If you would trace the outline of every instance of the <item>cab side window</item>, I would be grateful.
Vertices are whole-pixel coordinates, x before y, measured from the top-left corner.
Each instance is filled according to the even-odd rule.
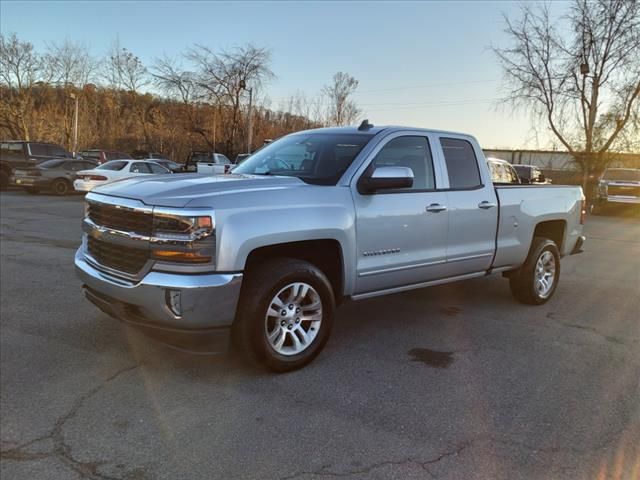
[[[431,152],[427,138],[419,136],[402,136],[393,139],[386,144],[379,152],[373,160],[370,168],[389,167],[409,167],[413,172],[414,178],[413,187],[401,190],[435,190],[435,179]]]
[[[449,181],[450,189],[472,189],[482,186],[478,164],[472,145],[466,140],[450,138],[441,138],[440,141],[443,151],[447,168]]]

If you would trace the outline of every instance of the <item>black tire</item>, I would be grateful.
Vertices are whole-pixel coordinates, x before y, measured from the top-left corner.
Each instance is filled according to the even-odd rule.
[[[10,181],[10,175],[4,170],[0,170],[0,190],[4,191],[8,189]]]
[[[513,295],[519,302],[532,305],[540,305],[545,303],[553,296],[558,284],[560,273],[560,255],[557,245],[552,240],[542,237],[534,237],[528,256],[523,266],[509,277],[511,291]],[[554,265],[553,282],[548,292],[540,293],[536,287],[537,282],[536,273],[538,261],[546,252],[550,252],[553,257]]]
[[[51,188],[55,195],[62,196],[67,195],[72,189],[71,184],[67,180],[63,179],[57,179],[52,182]]]
[[[236,318],[233,328],[233,338],[234,344],[246,358],[259,363],[276,372],[285,372],[299,369],[312,361],[321,351],[329,337],[333,322],[335,307],[335,300],[331,284],[323,272],[313,265],[302,260],[281,258],[266,261],[249,268],[245,275]],[[267,311],[272,305],[272,301],[280,291],[295,282],[303,282],[312,287],[321,300],[322,320],[315,336],[304,350],[296,354],[284,355],[277,352],[267,338]],[[282,336],[286,338],[288,333],[282,327]],[[274,329],[279,327],[275,324]]]
[[[605,203],[595,202],[590,205],[590,214],[593,215],[601,215],[604,213],[605,207]]]
[[[41,190],[35,187],[26,187],[25,190],[30,194],[34,194],[34,195],[39,193],[40,191]]]

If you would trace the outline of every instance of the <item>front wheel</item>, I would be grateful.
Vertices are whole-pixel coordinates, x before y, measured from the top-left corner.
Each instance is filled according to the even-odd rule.
[[[235,344],[249,357],[265,365],[271,370],[282,372],[298,369],[312,361],[319,353],[328,339],[331,330],[335,305],[334,295],[330,284],[323,272],[310,263],[293,259],[275,259],[260,264],[247,270],[233,333]]]
[[[559,280],[560,270],[560,257],[558,247],[552,240],[541,237],[534,237],[530,251],[524,265],[509,277],[512,295],[519,301],[526,304],[539,305],[547,302],[555,292]]]

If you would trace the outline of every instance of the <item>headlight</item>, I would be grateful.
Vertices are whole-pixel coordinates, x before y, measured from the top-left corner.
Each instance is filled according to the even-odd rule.
[[[159,213],[154,212],[152,243],[151,247],[152,257],[158,260],[174,263],[201,264],[213,264],[215,256],[215,224],[212,216],[183,216],[175,214]]]
[[[192,216],[188,217],[176,215],[162,214],[154,214],[153,223],[153,235],[157,238],[192,241],[207,237],[212,234],[214,230],[213,221],[210,216]]]

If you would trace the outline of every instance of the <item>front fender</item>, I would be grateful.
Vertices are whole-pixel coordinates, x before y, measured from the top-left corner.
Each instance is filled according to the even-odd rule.
[[[338,196],[343,198],[333,198],[331,202],[304,203],[296,205],[278,205],[278,203],[248,208],[228,209],[216,211],[217,263],[217,271],[236,272],[243,271],[248,257],[253,250],[263,247],[292,242],[329,239],[337,241],[341,247],[343,258],[345,292],[351,292],[353,287],[356,248],[355,221],[352,201],[348,189],[339,189],[344,191]]]

